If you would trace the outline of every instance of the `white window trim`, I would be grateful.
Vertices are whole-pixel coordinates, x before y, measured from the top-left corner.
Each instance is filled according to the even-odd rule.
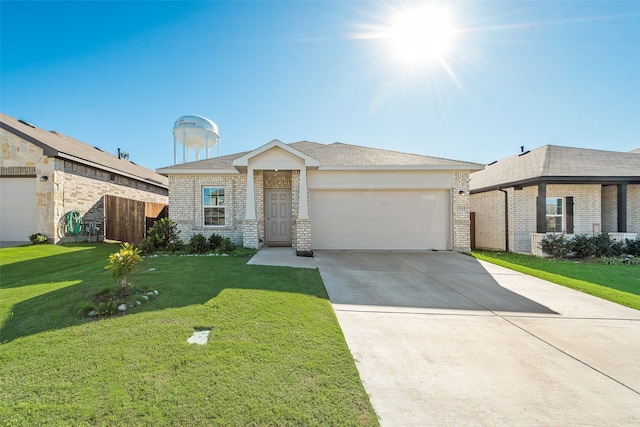
[[[201,195],[202,207],[202,226],[210,228],[222,228],[227,226],[227,208],[226,204],[227,198],[227,192],[225,187],[223,186],[208,185],[202,187]],[[205,205],[205,189],[222,189],[224,192],[224,205],[214,205],[216,206],[209,205]],[[205,212],[207,208],[222,208],[224,212],[224,224],[220,225],[211,225],[205,224],[206,220],[206,214]]]
[[[548,233],[564,233],[566,229],[565,221],[566,207],[566,201],[564,197],[551,196],[546,198],[545,205],[545,225],[549,224],[548,223],[548,218],[553,217],[560,218],[561,231],[545,231]],[[556,200],[562,200],[562,214],[550,214],[546,212],[546,207],[549,207],[548,201],[551,199]],[[556,206],[557,208],[557,203]]]

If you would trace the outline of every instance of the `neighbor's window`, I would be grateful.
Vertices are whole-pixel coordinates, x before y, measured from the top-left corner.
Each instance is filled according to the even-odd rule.
[[[563,214],[563,198],[546,198],[546,232],[561,233],[563,230],[562,226]]]
[[[203,193],[204,225],[207,226],[225,226],[225,190],[221,187],[203,187]]]

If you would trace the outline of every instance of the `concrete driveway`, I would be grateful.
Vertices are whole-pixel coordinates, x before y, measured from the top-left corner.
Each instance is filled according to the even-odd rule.
[[[365,387],[383,426],[469,425],[640,425],[640,312],[453,252],[346,252],[316,251],[314,256],[348,344],[352,352]]]

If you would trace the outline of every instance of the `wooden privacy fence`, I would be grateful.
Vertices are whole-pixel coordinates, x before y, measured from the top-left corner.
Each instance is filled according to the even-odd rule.
[[[105,195],[104,206],[105,213],[104,218],[105,238],[109,240],[113,240],[138,244],[142,241],[146,234],[147,229],[150,228],[155,220],[168,216],[168,209],[167,205],[157,203],[147,202],[123,198],[109,195]]]

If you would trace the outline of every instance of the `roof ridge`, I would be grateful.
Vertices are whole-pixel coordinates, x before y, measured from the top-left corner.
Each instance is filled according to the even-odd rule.
[[[369,147],[353,144],[348,144],[337,141],[325,146],[329,146],[337,144],[345,146],[355,147],[364,149],[369,150],[374,150],[405,155],[434,159],[464,163],[480,165],[480,163],[466,161],[447,158],[427,155],[423,154],[410,153],[402,151],[373,147]]]

